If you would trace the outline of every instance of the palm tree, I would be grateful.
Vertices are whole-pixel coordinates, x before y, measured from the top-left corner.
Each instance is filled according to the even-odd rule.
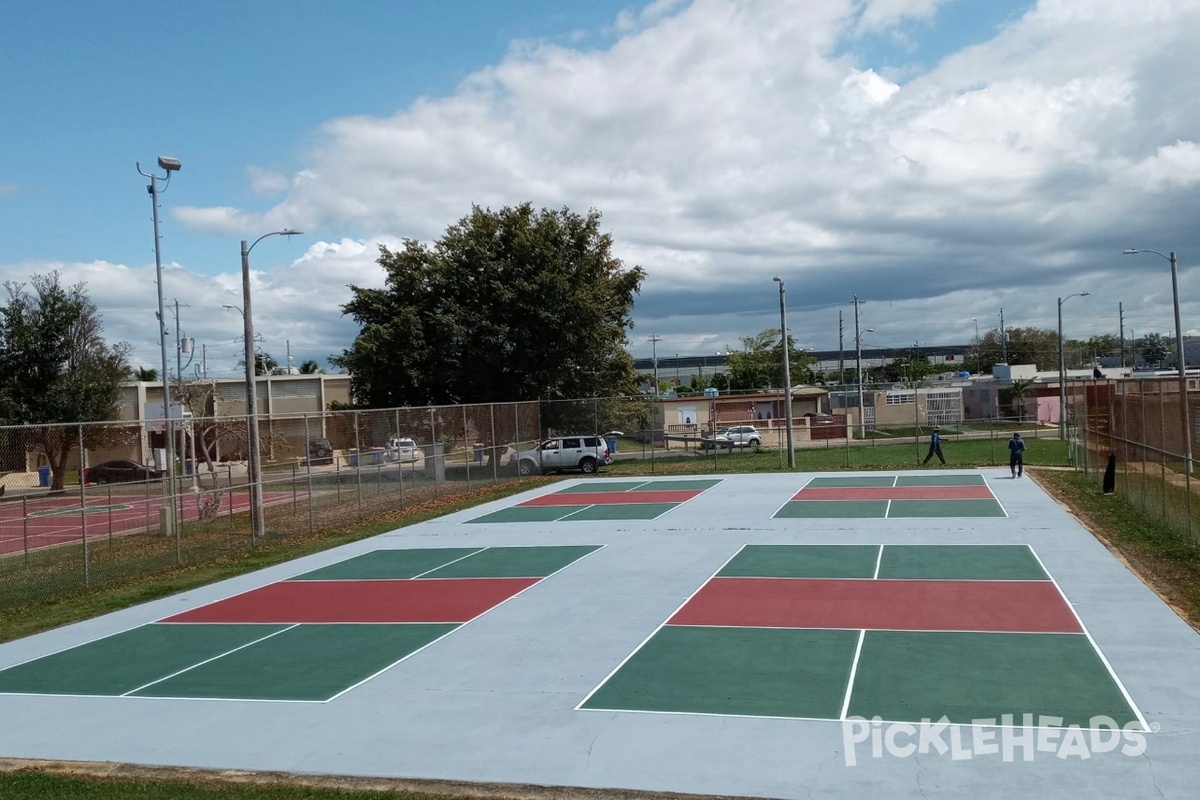
[[[156,369],[143,367],[138,367],[131,372],[133,380],[141,382],[154,382],[158,380],[158,374]]]
[[[312,359],[308,359],[301,363],[298,369],[298,374],[325,374],[319,366],[318,362]]]
[[[1036,381],[1032,378],[1013,379],[1009,386],[1004,389],[1002,393],[1007,402],[1016,406],[1018,420],[1024,422],[1027,416],[1026,396],[1032,391]]]

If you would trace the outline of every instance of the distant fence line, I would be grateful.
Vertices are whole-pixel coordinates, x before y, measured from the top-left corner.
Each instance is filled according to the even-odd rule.
[[[0,583],[0,611],[235,554],[252,548],[245,455],[248,429],[246,417],[189,418],[176,424],[178,462],[173,486],[162,480],[102,483],[80,481],[78,451],[83,446],[85,469],[113,459],[140,460],[165,450],[164,433],[130,422],[0,427]],[[655,459],[683,455],[707,458],[714,471],[723,471],[728,450],[702,450],[698,426],[671,436],[653,401],[643,397],[602,398],[261,415],[257,419],[262,450],[265,536],[273,540],[320,536],[353,523],[439,499],[518,479],[512,456],[552,433],[595,433],[608,436],[618,459],[645,459],[652,473]],[[872,430],[865,442],[846,437],[844,416],[834,427],[796,446],[824,450],[831,468],[869,466],[868,447],[912,447],[914,464],[924,453],[928,431],[918,427]],[[989,439],[993,463],[1007,460],[1005,442],[1013,421],[979,420],[943,432],[952,438]],[[42,447],[75,443],[60,472],[61,491],[51,491]],[[786,465],[784,428],[776,421],[763,427],[763,449],[777,452],[780,470]],[[416,452],[389,446],[396,437],[415,440]],[[1032,422],[1024,428],[1032,436],[1058,435]],[[720,418],[721,426],[757,421]]]

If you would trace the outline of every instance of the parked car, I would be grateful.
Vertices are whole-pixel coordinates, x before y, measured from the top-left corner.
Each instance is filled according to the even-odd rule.
[[[308,444],[308,456],[307,463],[314,465],[333,463],[333,449],[329,440],[324,438],[311,439]]]
[[[519,451],[511,457],[510,464],[515,463],[518,474],[525,476],[554,471],[579,470],[586,474],[594,473],[601,467],[611,464],[613,459],[604,438],[596,435],[570,435],[547,438],[535,450]]]
[[[83,475],[85,483],[105,484],[123,482],[140,482],[161,479],[163,475],[162,471],[138,462],[122,460],[114,460],[101,463],[85,469]]]
[[[762,444],[762,437],[753,425],[742,425],[725,428],[712,437],[702,437],[699,445],[701,449],[731,449],[735,447],[756,446]]]
[[[385,445],[386,453],[386,459],[390,462],[415,462],[420,460],[421,452],[415,441],[411,438],[401,437],[390,437]]]

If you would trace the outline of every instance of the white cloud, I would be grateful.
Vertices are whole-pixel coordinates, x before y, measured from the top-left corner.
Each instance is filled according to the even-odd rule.
[[[1200,33],[1200,4],[1194,0],[1148,0],[1137,5],[1098,0],[1045,0],[987,41],[952,54],[926,73],[893,82],[885,66],[838,55],[842,44],[864,33],[888,35],[911,23],[934,24],[941,0],[822,0],[758,3],[660,0],[614,21],[621,38],[604,50],[523,41],[500,62],[469,76],[450,96],[425,98],[388,116],[349,116],[328,120],[300,168],[288,177],[250,168],[251,189],[286,194],[266,211],[225,207],[174,209],[178,218],[195,227],[222,232],[298,227],[326,237],[295,263],[255,276],[266,316],[278,305],[280,329],[321,323],[326,332],[353,335],[334,307],[349,298],[344,284],[379,282],[374,241],[432,240],[476,204],[493,207],[529,201],[541,207],[600,208],[621,257],[649,271],[635,315],[641,334],[659,331],[684,353],[722,345],[772,326],[772,275],[786,275],[799,340],[830,346],[836,303],[846,309],[853,293],[869,301],[877,337],[961,342],[974,318],[992,328],[1003,305],[1012,324],[1053,326],[1055,296],[1083,283],[1114,307],[1132,269],[1143,270],[1155,287],[1129,303],[1142,330],[1168,330],[1172,323],[1157,271],[1119,258],[1127,241],[1200,255],[1200,239],[1191,220],[1200,176],[1200,100],[1191,88],[1200,60],[1191,45]],[[1091,322],[1099,332],[1116,329],[1109,309]],[[227,275],[212,284],[225,293],[238,284]],[[1184,315],[1200,318],[1200,304],[1189,304]]]
[[[0,182],[0,196],[16,194],[19,189],[18,185],[14,183],[8,183]]]

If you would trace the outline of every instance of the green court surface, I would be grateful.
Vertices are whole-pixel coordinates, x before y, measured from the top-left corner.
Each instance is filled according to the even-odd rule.
[[[658,498],[672,502],[643,502],[656,492],[694,492],[695,496],[721,483],[721,479],[684,479],[639,481],[598,479],[570,485],[551,493],[539,496],[535,505],[528,501],[465,521],[469,523],[505,523],[524,522],[654,520],[685,502],[671,497]],[[581,504],[580,495],[596,495],[596,504]],[[556,495],[564,495],[564,504],[556,505]]]
[[[72,694],[79,695],[121,695],[135,690],[165,676],[244,646],[285,629],[287,625],[152,625],[136,628],[0,671],[0,692]]]
[[[479,552],[484,548],[430,548],[417,549],[377,550],[294,577],[289,580],[347,580],[402,579],[413,578],[431,571],[457,560]]]
[[[1007,714],[1020,722],[1027,713],[1049,727],[1077,725],[1090,729],[1093,718],[1108,716],[1120,725],[1144,723],[1088,635],[1072,623],[1065,633],[1039,631],[1040,621],[1054,615],[1076,619],[1059,591],[1030,593],[1025,587],[1046,587],[1052,580],[1028,545],[746,545],[669,620],[582,702],[579,708],[830,719],[852,716],[909,722],[946,718],[957,723],[1000,721]],[[735,604],[744,579],[773,579],[764,591],[787,593],[789,586],[861,585],[863,592],[829,594],[843,599],[868,596],[876,578],[901,591],[902,608],[885,607],[884,619],[916,620],[914,629],[897,630],[886,624],[870,627],[777,627],[757,604],[749,609]],[[966,600],[971,619],[991,620],[1013,608],[1034,609],[1018,630],[949,630],[935,626],[947,609],[924,601],[930,587],[1007,587],[1005,608],[985,604],[994,601]],[[967,597],[994,597],[989,591]],[[911,579],[911,595],[902,594]]]
[[[878,578],[885,579],[958,580],[1050,580],[1048,575],[1030,548],[1025,545],[905,545],[883,547],[879,567]]]
[[[288,628],[253,645],[191,668],[134,692],[135,696],[206,698],[234,698],[247,700],[325,701],[379,672],[455,629],[455,624],[304,624]]]
[[[813,478],[774,513],[773,518],[781,519],[948,518],[1002,518],[1007,516],[982,475],[932,473],[928,474],[908,475],[820,476]]]
[[[571,506],[538,506],[520,507],[516,506],[500,510],[466,521],[466,523],[499,523],[522,522],[550,522],[567,519],[588,507],[579,505]]]
[[[631,505],[599,505],[586,507],[576,512],[568,518],[572,521],[601,520],[605,521],[624,520],[651,520],[661,516],[676,507],[677,503],[642,503]]]
[[[888,518],[956,518],[1006,517],[1004,510],[996,500],[976,499],[950,499],[948,500],[892,500],[887,512]]]
[[[720,479],[699,480],[693,479],[632,481],[603,479],[573,484],[554,493],[611,493],[637,491],[705,490],[721,483]]]
[[[774,518],[883,518],[887,516],[889,500],[846,500],[844,501],[789,501],[774,514]]]
[[[938,720],[944,715],[952,722],[967,723],[977,720],[1000,720],[1005,713],[1020,721],[1024,713],[1039,717],[1062,717],[1062,724],[1091,728],[1091,717],[1108,716],[1122,726],[1138,718],[1088,638],[1077,634],[944,633],[883,631],[866,631],[848,712],[852,716],[900,721]]]
[[[377,550],[200,607],[179,612],[166,619],[97,640],[0,671],[0,693],[201,698],[237,700],[328,701],[409,656],[599,548],[599,546],[546,546]],[[365,596],[398,598],[385,603],[362,603]],[[370,594],[402,588],[401,594]]]
[[[842,630],[784,630],[671,626],[664,628],[580,707],[587,708],[835,719],[839,717],[859,632]]]
[[[1050,580],[1031,549],[1025,545],[746,545],[717,573],[717,577],[847,578],[912,579],[920,580]]]
[[[970,517],[1006,517],[1003,508],[994,500],[790,500],[774,514],[776,519],[878,519]]]
[[[424,578],[461,578],[544,577],[554,573],[595,550],[598,546],[540,546],[536,547],[489,547],[467,557],[447,563],[442,567],[424,574]]]
[[[859,488],[901,486],[963,486],[986,485],[986,480],[980,475],[944,474],[939,473],[926,475],[908,475],[822,476],[811,479],[807,485],[811,487],[826,487]]]
[[[851,578],[872,578],[880,558],[880,547],[876,545],[812,545],[801,547],[793,545],[748,545],[739,551],[717,574],[722,577]]]

